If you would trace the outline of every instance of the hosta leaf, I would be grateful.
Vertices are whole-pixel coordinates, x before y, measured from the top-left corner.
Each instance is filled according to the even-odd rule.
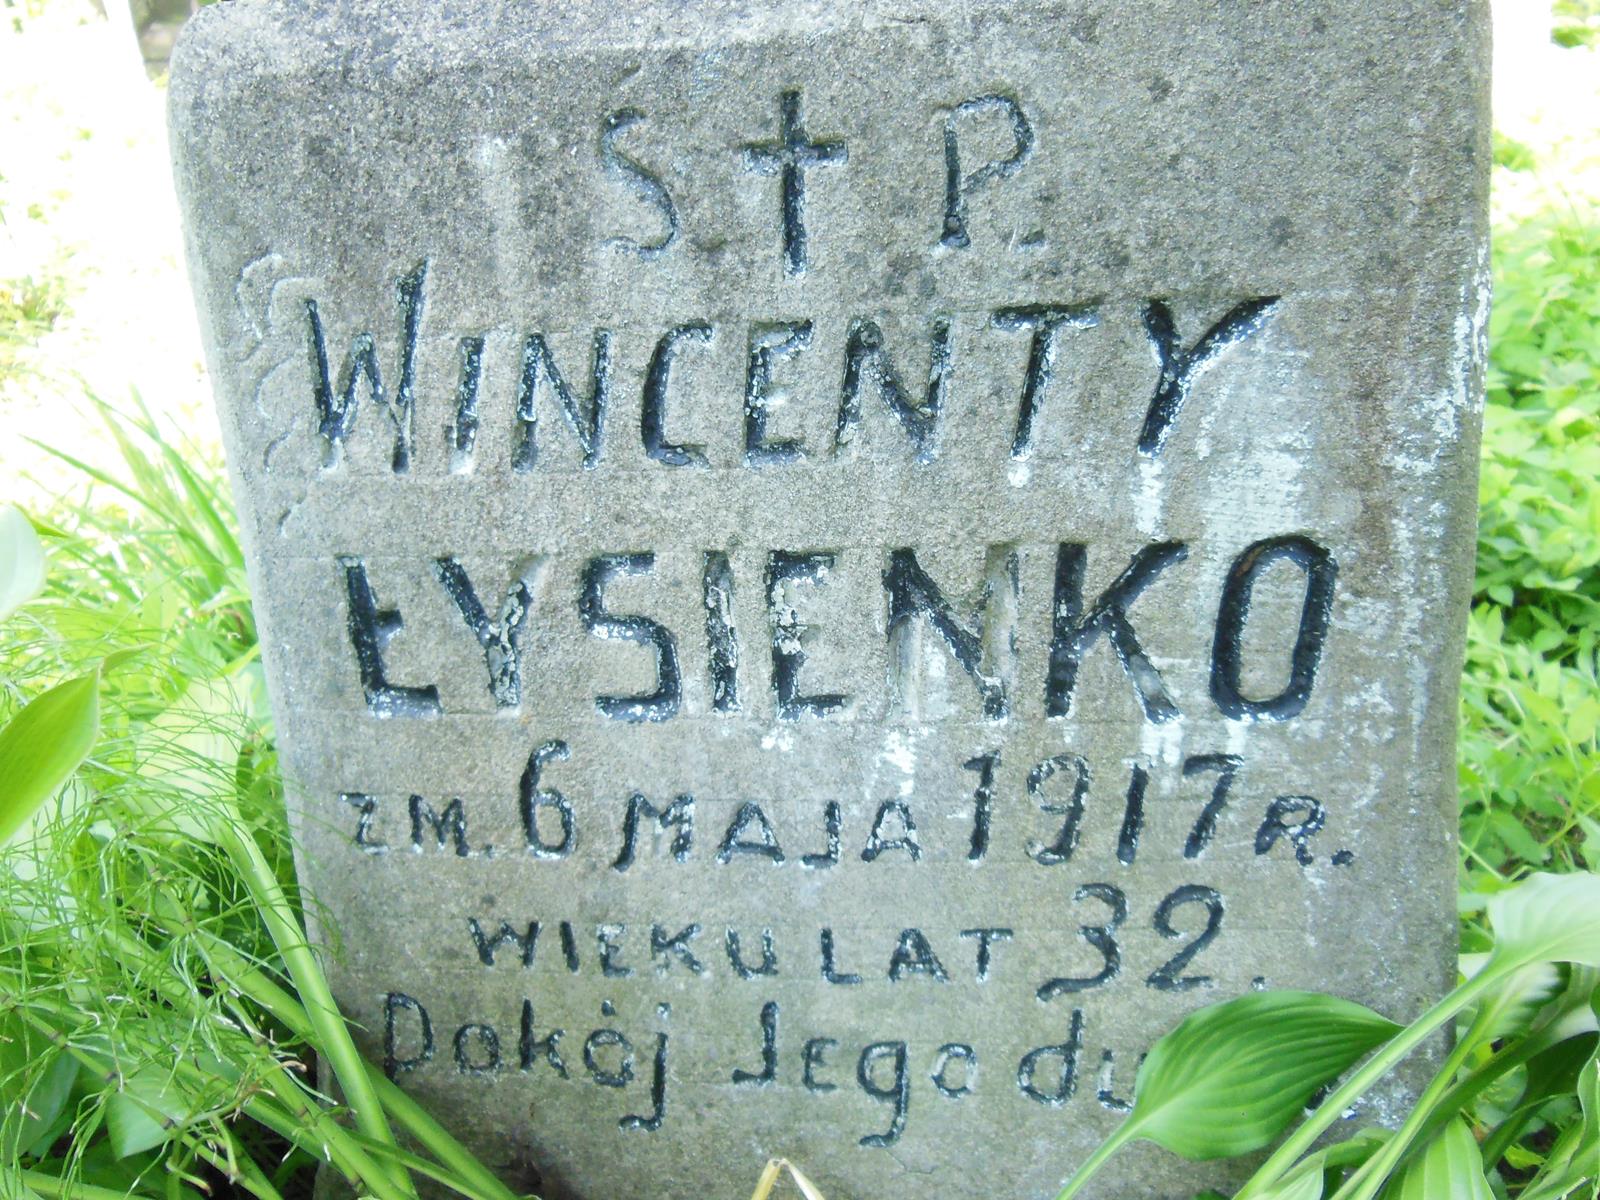
[[[1422,1154],[1415,1158],[1390,1180],[1382,1194],[1383,1200],[1494,1200],[1494,1194],[1486,1179],[1479,1146],[1465,1122],[1458,1118],[1452,1120]]]
[[[1334,1144],[1304,1159],[1281,1179],[1257,1193],[1257,1200],[1323,1200],[1326,1173],[1329,1169],[1354,1167],[1364,1162],[1380,1149],[1389,1138],[1390,1131],[1383,1129],[1366,1129],[1346,1141]]]
[[[1526,1030],[1552,1000],[1561,993],[1564,982],[1561,968],[1550,962],[1540,960],[1511,973],[1477,1002],[1474,1013],[1489,1022],[1483,1032],[1489,1037],[1500,1038]],[[1469,979],[1487,966],[1489,954],[1462,954],[1459,960],[1461,973]]]
[[[0,730],[0,845],[5,842],[64,784],[91,751],[98,731],[98,671],[62,683],[35,697]]]
[[[1583,1070],[1594,1060],[1597,1047],[1597,1034],[1590,1032],[1569,1038],[1550,1047],[1529,1059],[1526,1068],[1526,1083],[1518,1108],[1541,1104],[1556,1096],[1571,1096],[1576,1090]]]
[[[1487,903],[1488,916],[1495,935],[1494,957],[1500,965],[1546,961],[1600,966],[1600,876],[1581,872],[1566,874],[1536,873],[1515,887],[1492,896]]]
[[[1127,1136],[1146,1138],[1190,1159],[1200,1160],[1244,1154],[1266,1145],[1302,1111],[1314,1092],[1372,1049],[1394,1036],[1400,1027],[1361,1005],[1308,992],[1275,991],[1251,994],[1195,1012],[1154,1045],[1136,1077],[1135,1104],[1129,1116]]]
[[[4,621],[23,604],[37,595],[43,586],[45,577],[45,558],[42,545],[31,523],[15,506],[0,504],[0,622]]]
[[[1259,1200],[1323,1200],[1325,1176],[1321,1169],[1301,1169],[1259,1193]]]

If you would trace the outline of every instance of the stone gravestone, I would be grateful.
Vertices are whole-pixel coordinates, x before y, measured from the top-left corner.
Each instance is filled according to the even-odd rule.
[[[243,524],[305,880],[338,936],[330,971],[369,1052],[515,1183],[557,1197],[744,1196],[768,1154],[798,1159],[834,1200],[929,1186],[945,1197],[1047,1197],[1127,1109],[1141,1053],[1188,1010],[1257,987],[1326,988],[1406,1017],[1446,985],[1454,968],[1453,724],[1471,556],[1486,273],[1485,14],[1481,3],[1039,4],[765,0],[634,3],[237,2],[202,11],[179,46],[171,88],[178,181]],[[1189,1196],[1208,1176],[1147,1146],[1100,1195]]]

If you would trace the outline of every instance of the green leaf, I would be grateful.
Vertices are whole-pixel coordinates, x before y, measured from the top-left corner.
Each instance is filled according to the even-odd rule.
[[[0,1109],[22,1115],[16,1123],[0,1125],[0,1154],[14,1158],[18,1152],[37,1152],[37,1143],[57,1125],[67,1105],[71,1089],[78,1074],[78,1062],[69,1055],[51,1044],[45,1037],[13,1014],[0,1019]]]
[[[1482,1033],[1491,1038],[1501,1038],[1527,1030],[1549,1003],[1561,993],[1564,982],[1561,969],[1552,963],[1542,961],[1532,963],[1511,973],[1479,1001],[1473,1014],[1488,1022]],[[1487,954],[1462,954],[1459,959],[1460,971],[1468,978],[1472,978],[1487,965],[1491,956]]]
[[[1495,1200],[1493,1192],[1485,1178],[1481,1153],[1469,1127],[1460,1119],[1453,1119],[1423,1153],[1414,1159],[1390,1180],[1382,1195],[1384,1200]]]
[[[1259,1194],[1261,1200],[1323,1200],[1325,1178],[1320,1166],[1315,1169],[1299,1169]]]
[[[1514,888],[1491,897],[1487,904],[1488,917],[1495,934],[1494,960],[1502,969],[1511,965],[1545,961],[1600,966],[1600,876],[1581,872],[1566,874],[1535,873]]]
[[[38,594],[45,581],[45,559],[43,547],[34,528],[26,516],[14,505],[0,505],[0,622],[4,621],[23,604]]]
[[[1600,1035],[1592,1032],[1581,1034],[1558,1043],[1532,1057],[1526,1065],[1526,1084],[1518,1108],[1541,1104],[1557,1096],[1570,1096],[1576,1092],[1582,1071],[1593,1061],[1600,1046]]]
[[[1267,1144],[1297,1117],[1317,1089],[1343,1072],[1366,1053],[1395,1035],[1400,1027],[1361,1005],[1331,997],[1307,992],[1277,991],[1251,994],[1195,1012],[1154,1045],[1137,1075],[1134,1104],[1123,1138],[1143,1137],[1194,1161],[1249,1153]]]
[[[35,697],[0,730],[0,844],[4,843],[63,785],[92,750],[98,731],[98,671],[62,683]]]
[[[1583,1119],[1565,1129],[1531,1183],[1520,1193],[1519,1200],[1556,1200],[1569,1196],[1579,1185],[1595,1183],[1594,1164],[1600,1160],[1600,1064],[1592,1058],[1580,1074],[1577,1089]]]
[[[10,1165],[0,1164],[0,1196],[4,1196],[8,1200],[42,1200],[38,1193],[26,1184],[19,1168]]]
[[[106,1105],[106,1126],[113,1150],[118,1158],[126,1158],[163,1144],[171,1139],[191,1114],[175,1083],[163,1073],[148,1067],[125,1077],[119,1090],[108,1097]]]
[[[1257,1194],[1259,1200],[1323,1200],[1327,1170],[1359,1166],[1373,1156],[1392,1136],[1391,1131],[1381,1128],[1370,1128],[1362,1131],[1346,1141],[1336,1143],[1303,1159],[1279,1180]]]

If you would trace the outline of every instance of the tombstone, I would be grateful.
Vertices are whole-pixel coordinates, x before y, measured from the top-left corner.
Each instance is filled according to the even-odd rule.
[[[1189,1010],[1260,987],[1325,988],[1407,1018],[1447,986],[1455,967],[1454,723],[1471,563],[1486,291],[1486,15],[1481,4],[1055,5],[787,0],[565,4],[343,0],[317,5],[241,1],[203,10],[180,41],[172,78],[173,141],[193,272],[244,530],[304,881],[337,931],[329,972],[367,1050],[512,1182],[550,1197],[745,1196],[767,1155],[794,1158],[833,1200],[931,1183],[942,1197],[1049,1196],[1126,1110],[1142,1052]],[[1188,1196],[1216,1175],[1144,1146],[1096,1194]]]

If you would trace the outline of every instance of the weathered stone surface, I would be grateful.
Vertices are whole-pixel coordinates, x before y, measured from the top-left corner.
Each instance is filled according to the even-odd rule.
[[[1328,988],[1404,1016],[1444,986],[1453,966],[1453,722],[1470,556],[1484,306],[1485,14],[1480,3],[1073,4],[290,2],[238,2],[203,11],[180,42],[171,87],[179,177],[308,882],[342,935],[332,975],[370,1050],[516,1181],[579,1197],[744,1196],[766,1155],[798,1159],[836,1200],[929,1186],[943,1196],[1047,1196],[1117,1119],[1142,1050],[1187,1010],[1259,985]],[[1205,1174],[1153,1148],[1131,1151],[1101,1195],[1190,1195]]]

